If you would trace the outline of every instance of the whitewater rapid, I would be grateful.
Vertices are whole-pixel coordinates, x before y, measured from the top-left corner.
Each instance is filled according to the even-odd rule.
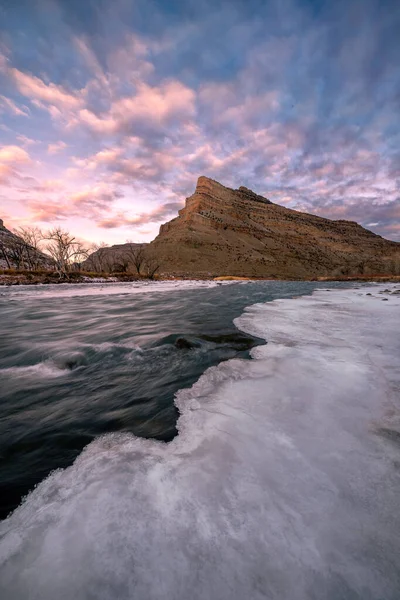
[[[254,305],[234,322],[242,331],[267,339],[267,344],[252,349],[253,360],[232,359],[207,370],[194,386],[177,394],[179,436],[168,444],[124,434],[109,434],[89,444],[71,467],[55,472],[42,482],[10,517],[0,524],[0,596],[1,600],[92,599],[256,600],[261,599],[298,600],[323,599],[398,600],[400,593],[400,470],[399,421],[400,295],[390,294],[400,286],[376,285],[353,290],[317,291],[311,296]]]

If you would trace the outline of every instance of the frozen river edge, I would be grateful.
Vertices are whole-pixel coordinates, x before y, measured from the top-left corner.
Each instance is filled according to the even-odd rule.
[[[252,349],[254,361],[232,360],[209,369],[191,389],[179,392],[176,401],[181,413],[178,437],[168,444],[122,435],[108,435],[90,444],[70,468],[55,473],[38,486],[17,511],[0,525],[0,594],[2,598],[88,598],[260,599],[398,599],[400,587],[400,518],[398,508],[400,485],[399,407],[400,295],[392,293],[400,286],[378,283],[368,288],[316,292],[311,296],[251,306],[235,323],[243,331],[266,339],[269,344]]]

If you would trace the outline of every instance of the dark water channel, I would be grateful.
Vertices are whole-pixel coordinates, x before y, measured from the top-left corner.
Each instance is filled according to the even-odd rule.
[[[265,342],[239,332],[232,323],[247,305],[309,293],[317,287],[334,287],[342,284],[283,282],[258,282],[206,287],[176,287],[168,290],[161,284],[144,288],[140,293],[135,284],[55,286],[0,288],[0,518],[4,517],[20,503],[22,497],[53,470],[70,465],[85,446],[97,436],[111,431],[129,431],[139,436],[168,441],[176,435],[177,410],[174,404],[174,394],[180,389],[192,385],[207,368],[234,357],[249,358],[250,347]]]

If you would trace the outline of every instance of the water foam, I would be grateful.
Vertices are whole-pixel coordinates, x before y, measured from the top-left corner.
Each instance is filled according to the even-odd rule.
[[[250,307],[236,322],[243,331],[268,339],[268,345],[252,349],[255,361],[231,360],[209,369],[191,389],[178,392],[176,402],[181,412],[178,435],[169,445],[124,434],[109,435],[92,442],[69,469],[57,471],[41,483],[0,528],[0,595],[3,600],[62,598],[67,599],[257,599],[263,598],[297,600],[351,598],[396,600],[400,588],[399,567],[400,543],[398,446],[379,434],[379,424],[398,411],[399,297],[389,296],[386,303],[373,287],[373,296],[366,296],[367,290],[317,292],[313,296]]]
[[[0,369],[0,377],[3,376],[21,378],[25,379],[28,378],[48,378],[59,377],[65,375],[65,370],[50,360],[46,360],[35,364],[31,365],[7,367],[7,368]]]

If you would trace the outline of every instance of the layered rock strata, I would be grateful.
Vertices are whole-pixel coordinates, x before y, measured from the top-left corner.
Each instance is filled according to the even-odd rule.
[[[342,220],[336,221],[282,207],[244,187],[230,189],[211,179],[203,176],[198,179],[195,192],[186,201],[185,207],[179,211],[179,216],[160,227],[160,233],[148,248],[162,262],[161,271],[165,274],[184,276],[208,276],[225,275],[288,278],[301,278],[391,274],[400,274],[400,244],[382,238],[354,222]]]

